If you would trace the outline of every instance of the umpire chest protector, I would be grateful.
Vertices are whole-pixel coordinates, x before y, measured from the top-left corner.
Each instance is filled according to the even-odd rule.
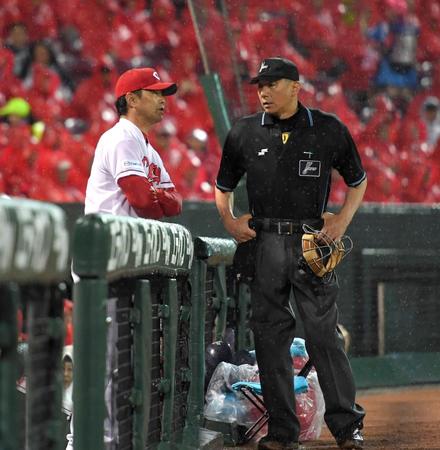
[[[258,113],[244,118],[237,122],[229,133],[224,146],[222,159],[216,186],[223,191],[232,191],[242,176],[247,173],[246,184],[251,212],[254,216],[263,217],[291,219],[319,218],[325,210],[330,190],[332,169],[336,169],[342,176],[348,186],[356,186],[364,180],[365,174],[355,145],[347,129],[336,117],[317,110],[309,110],[299,103],[298,111],[291,118],[280,120],[266,113]]]

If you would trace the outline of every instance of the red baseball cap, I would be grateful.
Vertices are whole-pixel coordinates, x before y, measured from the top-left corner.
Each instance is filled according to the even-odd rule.
[[[130,92],[142,89],[147,90],[161,91],[166,96],[175,94],[177,90],[176,84],[171,82],[162,82],[158,73],[154,68],[137,68],[133,69],[129,69],[120,76],[116,82],[115,91],[116,99]]]

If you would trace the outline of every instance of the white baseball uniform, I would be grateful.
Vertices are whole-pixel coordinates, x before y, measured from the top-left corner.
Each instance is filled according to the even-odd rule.
[[[85,214],[94,213],[109,213],[115,215],[138,217],[133,207],[131,207],[124,193],[118,184],[118,180],[124,177],[132,175],[140,176],[148,179],[154,188],[175,188],[164,166],[161,158],[155,149],[146,140],[141,130],[130,121],[124,118],[120,118],[119,122],[103,134],[99,140],[96,148],[90,176],[88,180],[85,201]],[[117,353],[115,349],[117,340],[116,297],[107,300],[107,316],[113,318],[107,331],[106,382],[105,400],[107,413],[104,423],[104,441],[106,450],[115,448],[118,437],[118,433],[116,417],[116,408],[112,401],[117,397],[114,391],[113,374],[116,364]],[[73,450],[73,420],[71,426],[71,433],[67,435],[68,444],[65,450]]]
[[[117,183],[119,179],[131,175],[135,175],[147,178],[155,188],[175,188],[163,164],[162,160],[156,150],[146,140],[140,129],[130,121],[120,117],[120,121],[102,135],[97,145],[90,175],[87,186],[85,202],[85,214],[101,212],[134,217],[138,217],[135,211],[129,204],[125,195]]]

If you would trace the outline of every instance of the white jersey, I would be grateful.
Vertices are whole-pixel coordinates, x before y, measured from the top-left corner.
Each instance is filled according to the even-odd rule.
[[[128,119],[121,118],[119,122],[101,136],[96,148],[90,176],[88,180],[85,201],[85,214],[100,212],[126,216],[139,217],[129,203],[125,195],[118,184],[118,180],[126,176],[135,175],[147,178],[155,188],[173,188],[174,186],[157,151],[148,143],[140,129]]]

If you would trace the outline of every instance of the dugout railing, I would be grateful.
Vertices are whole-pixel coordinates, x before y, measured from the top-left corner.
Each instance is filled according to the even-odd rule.
[[[75,450],[98,450],[104,448],[104,432],[114,440],[112,448],[122,449],[171,448],[178,432],[184,426],[186,399],[190,383],[188,346],[190,309],[188,280],[193,257],[193,246],[191,234],[183,226],[146,220],[92,214],[79,219],[75,227],[73,247],[73,271],[79,277],[73,289],[74,311],[74,412],[73,417]],[[111,301],[114,305],[113,311],[108,308]]]
[[[204,418],[203,414],[204,404],[205,369],[205,347],[212,342],[224,339],[227,327],[233,329],[240,337],[237,341],[237,346],[250,340],[248,334],[244,328],[239,322],[240,317],[248,315],[248,298],[242,293],[241,299],[233,296],[234,292],[231,286],[228,270],[231,266],[236,247],[235,242],[230,239],[198,237],[194,240],[195,257],[191,273],[192,287],[191,345],[192,377],[188,415],[184,432],[183,448],[203,448],[206,441],[215,442],[214,448],[222,448],[223,439],[216,437],[217,433],[204,429]],[[241,308],[247,310],[241,313]]]
[[[246,327],[239,323],[241,317],[247,317],[249,303],[245,290],[235,301],[228,273],[235,250],[233,240],[197,237],[194,241],[188,230],[180,225],[147,220],[91,214],[79,219],[75,227],[73,242],[73,271],[79,278],[73,288],[74,312],[74,413],[73,417],[75,450],[104,449],[104,436],[113,421],[116,439],[112,449],[220,449],[224,447],[221,434],[203,429],[204,385],[204,356],[206,344],[222,338],[227,326],[235,328],[238,337],[237,346],[250,340]],[[105,401],[106,390],[110,384],[112,403]],[[113,313],[108,307],[111,301],[114,305]],[[113,345],[114,357],[110,355]]]
[[[223,449],[223,435],[203,428],[205,362],[204,355],[206,344],[223,338],[227,327],[234,329],[237,349],[248,347],[251,340],[244,318],[248,317],[249,299],[247,291],[232,283],[229,271],[236,246],[232,239],[194,237],[181,225],[106,215],[88,215],[77,220],[73,233],[72,262],[69,257],[69,239],[64,212],[56,206],[25,200],[0,200],[0,223],[4,232],[0,247],[0,288],[1,292],[0,341],[0,448],[5,450],[64,449],[66,445],[66,418],[61,412],[62,375],[61,360],[64,337],[63,302],[72,273],[77,281],[73,286],[74,314],[74,450],[125,449]],[[26,320],[27,340],[25,407],[20,408],[20,394],[16,388],[20,364],[17,351],[17,313],[20,305]],[[112,420],[116,423],[115,441],[109,446],[105,441],[109,422],[112,429]]]
[[[65,420],[61,411],[62,380],[61,373],[61,360],[64,337],[63,306],[64,282],[68,277],[69,240],[64,213],[58,206],[28,200],[0,199],[0,227],[1,231],[0,248],[0,449],[5,450],[56,450],[65,448]],[[24,368],[17,352],[18,335],[25,330],[27,336],[26,343],[27,355]],[[19,313],[24,319],[25,325],[18,330],[18,317]],[[20,380],[22,393],[17,390],[17,384]]]

